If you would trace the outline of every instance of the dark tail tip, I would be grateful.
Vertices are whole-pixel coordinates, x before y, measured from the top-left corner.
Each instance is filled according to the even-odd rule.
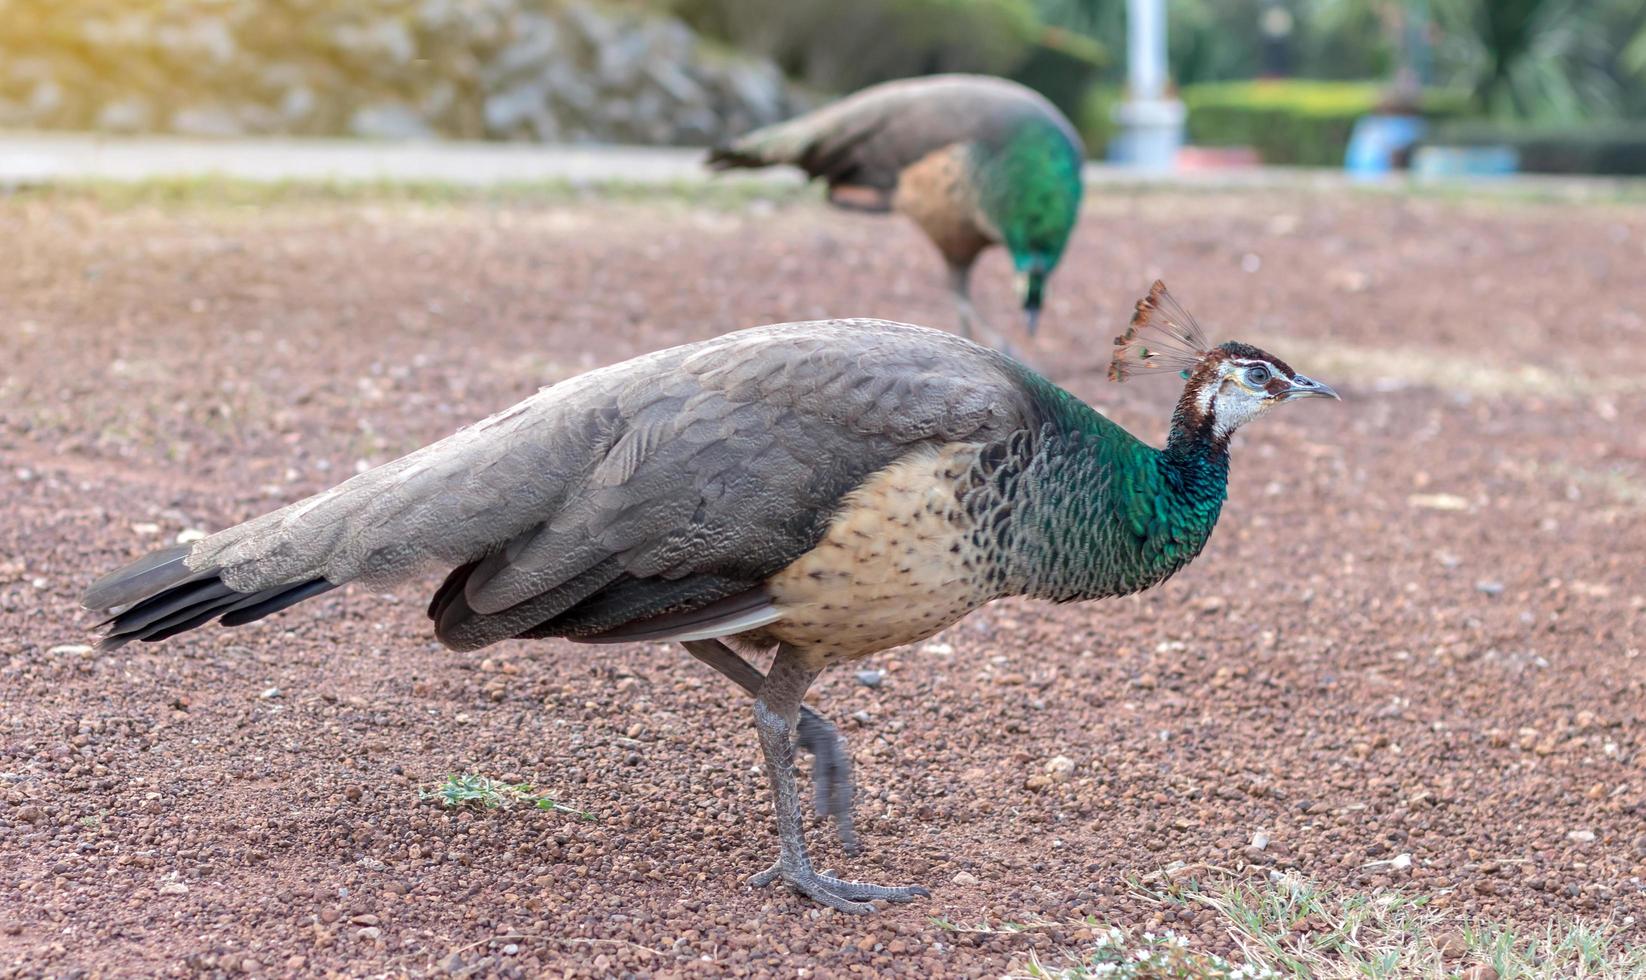
[[[213,572],[191,572],[184,563],[192,546],[185,544],[153,552],[105,576],[92,585],[81,599],[87,609],[103,611],[145,599],[164,589],[209,577]]]
[[[770,164],[756,154],[732,144],[722,144],[711,149],[705,159],[705,164],[710,170],[719,171],[742,168],[760,168]]]
[[[323,578],[281,585],[253,593],[239,592],[223,582],[216,567],[192,571],[185,562],[192,546],[183,545],[154,552],[101,579],[90,588],[82,600],[87,608],[111,615],[98,626],[107,630],[99,645],[110,651],[134,640],[154,642],[194,628],[221,616],[224,625],[233,626],[251,622],[335,587]]]

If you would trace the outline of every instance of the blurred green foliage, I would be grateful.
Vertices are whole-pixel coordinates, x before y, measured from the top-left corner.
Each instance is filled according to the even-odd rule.
[[[830,0],[816,3],[778,2],[771,0],[655,0],[654,5],[668,10],[700,32],[773,59],[794,78],[824,91],[841,92],[897,77],[938,72],[960,71],[1005,74],[1024,61],[1041,32],[1031,0]]]
[[[1314,166],[1340,166],[1356,119],[1378,110],[1387,97],[1385,87],[1375,83],[1291,80],[1262,80],[1251,82],[1210,83],[1185,87],[1181,94],[1188,111],[1188,136],[1193,143],[1214,146],[1251,146],[1257,148],[1265,163]],[[1467,94],[1434,91],[1419,97],[1419,111],[1433,117],[1456,116],[1467,110]]]
[[[1564,121],[1646,118],[1646,0],[1167,0],[1169,72],[1189,108],[1189,136],[1195,143],[1252,145],[1270,162],[1338,166],[1355,119],[1381,105],[1399,77],[1408,99],[1421,89],[1420,110],[1436,117],[1471,115],[1506,121]],[[662,0],[637,0],[667,8],[701,31],[773,58],[796,78],[826,92],[840,92],[894,77],[938,71],[980,71],[1009,75],[1046,94],[1071,117],[1093,155],[1101,155],[1113,134],[1112,108],[1124,95],[1127,0]],[[1228,84],[1273,75],[1310,82]]]
[[[1110,141],[1118,132],[1113,113],[1123,97],[1123,90],[1118,84],[1100,83],[1089,87],[1076,112],[1069,116],[1080,133],[1089,157],[1101,159],[1106,155],[1106,149]]]
[[[1068,30],[1052,27],[1044,30],[1011,74],[1012,78],[1042,93],[1077,124],[1088,96],[1110,60],[1103,46],[1094,40]],[[1087,144],[1090,150],[1095,144]]]
[[[1470,92],[1475,112],[1505,119],[1646,118],[1646,4],[1639,0],[1168,0],[1169,64],[1172,78],[1179,86],[1253,78],[1278,69],[1291,76],[1316,79],[1389,80],[1403,63],[1425,72],[1429,86]],[[1033,0],[1042,22],[1091,37],[1117,56],[1102,81],[1120,85],[1124,76],[1125,0]],[[1265,18],[1286,26],[1281,42],[1264,34]]]
[[[1374,110],[1379,100],[1378,86],[1362,83],[1295,81],[1206,83],[1185,87],[1182,94],[1188,113],[1188,137],[1192,143],[1214,146],[1255,146],[1265,163],[1318,166],[1340,166],[1354,121]]]
[[[1646,115],[1646,5],[1636,0],[1433,0],[1437,67],[1474,93],[1477,110],[1491,117],[1549,121]]]

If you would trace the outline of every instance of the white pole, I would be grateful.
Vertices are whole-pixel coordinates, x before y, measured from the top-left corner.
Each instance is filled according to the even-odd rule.
[[[1164,96],[1166,71],[1166,52],[1164,0],[1127,0],[1128,36],[1128,79],[1131,97],[1140,101],[1151,101]]]
[[[1167,94],[1168,73],[1165,0],[1127,0],[1127,99],[1115,108],[1115,118],[1123,127],[1113,155],[1117,161],[1150,170],[1171,170],[1183,138],[1184,106]]]

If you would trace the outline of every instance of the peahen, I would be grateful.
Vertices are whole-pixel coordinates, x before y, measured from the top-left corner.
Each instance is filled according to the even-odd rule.
[[[939,75],[883,83],[792,120],[755,131],[710,152],[707,164],[716,169],[789,164],[827,182],[830,201],[843,207],[873,211],[897,210],[913,219],[934,242],[946,260],[964,334],[970,338],[973,326],[988,330],[969,298],[970,271],[979,253],[990,244],[1004,244],[1011,255],[1030,334],[1034,333],[1045,294],[1046,280],[1057,265],[1078,216],[1082,192],[1083,145],[1071,124],[1050,102],[1024,86],[998,78],[963,75]]]
[[[1200,553],[1224,504],[1231,434],[1282,401],[1336,394],[1261,350],[1235,342],[1212,347],[1157,282],[1113,352],[1111,376],[1164,367],[1187,377],[1164,450],[1149,447],[1074,397],[1005,355],[941,331],[878,320],[821,321],[760,327],[636,358],[559,383],[467,429],[307,499],[187,545],[156,552],[96,582],[84,604],[107,615],[105,645],[161,640],[214,620],[240,626],[351,581],[383,586],[435,565],[448,571],[427,609],[439,641],[456,650],[473,650],[508,638],[562,637],[592,643],[676,641],[749,691],[777,814],[781,858],[754,881],[778,880],[836,910],[869,911],[873,900],[905,901],[926,891],[836,879],[813,870],[804,841],[793,763],[793,734],[821,755],[819,803],[838,816],[849,811],[851,787],[838,734],[800,701],[822,669],[929,636],[995,598],[1022,594],[1060,602],[1136,593],[1166,579]],[[764,677],[727,644],[776,650]]]

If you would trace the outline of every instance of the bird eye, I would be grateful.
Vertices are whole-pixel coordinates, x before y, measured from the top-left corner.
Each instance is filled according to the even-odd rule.
[[[1246,380],[1248,384],[1254,387],[1260,387],[1266,384],[1270,380],[1271,374],[1270,370],[1266,367],[1259,365],[1250,367],[1246,373]]]

